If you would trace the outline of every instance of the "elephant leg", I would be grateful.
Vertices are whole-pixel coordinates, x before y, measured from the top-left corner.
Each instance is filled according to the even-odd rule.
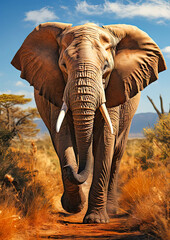
[[[84,206],[85,200],[85,196],[82,190],[82,186],[71,183],[67,177],[67,175],[65,171],[64,170],[64,166],[68,165],[69,164],[76,172],[78,168],[76,156],[76,147],[74,135],[74,128],[71,122],[71,118],[68,113],[63,122],[59,133],[56,133],[55,128],[56,121],[52,121],[53,125],[51,127],[52,131],[51,135],[54,147],[60,160],[64,192],[62,196],[61,201],[63,207],[67,212],[74,213],[80,212]],[[58,110],[57,112],[55,115],[58,115]],[[53,113],[54,114],[54,110]]]
[[[117,138],[115,142],[115,149],[112,162],[110,177],[108,189],[107,204],[107,213],[108,213],[110,217],[115,214],[116,214],[118,206],[118,194],[117,190],[118,180],[119,170],[121,159],[125,150],[126,145],[130,128],[130,124],[128,127],[128,128],[123,131]]]
[[[140,93],[137,94],[137,95],[130,99],[119,107],[119,130],[115,143],[115,148],[112,163],[110,177],[108,189],[107,206],[107,211],[110,217],[113,214],[115,214],[118,206],[117,186],[119,169],[121,159],[125,150],[126,145],[131,124],[132,119],[137,109],[139,103],[140,97]]]
[[[109,222],[109,218],[106,210],[107,196],[108,187],[110,175],[110,171],[112,162],[114,148],[115,140],[115,136],[117,129],[112,121],[112,125],[115,127],[113,136],[109,130],[102,118],[98,112],[96,117],[97,119],[96,123],[95,123],[93,151],[94,157],[94,163],[93,178],[91,188],[89,193],[88,208],[87,212],[84,218],[84,223],[104,223]],[[115,121],[117,122],[118,115],[117,111],[113,109],[116,114]],[[109,112],[111,117],[111,109]],[[101,117],[101,121],[99,120]]]
[[[60,109],[55,106],[48,101],[43,97],[39,95],[38,91],[35,90],[35,98],[38,110],[51,135],[51,138],[56,152],[58,156],[60,161],[64,191],[63,195],[61,200],[63,208],[67,211],[73,213],[79,212],[83,208],[85,201],[85,197],[82,191],[82,187],[73,184],[68,180],[66,175],[64,171],[63,172],[63,167],[68,164],[74,169],[77,170],[76,153],[76,147],[74,135],[74,128],[72,123],[72,119],[69,112],[62,125],[60,132],[56,134],[56,122]]]

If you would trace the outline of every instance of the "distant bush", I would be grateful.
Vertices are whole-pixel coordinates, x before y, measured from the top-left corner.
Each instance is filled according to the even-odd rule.
[[[164,164],[167,167],[170,159],[170,114],[166,114],[168,115],[163,115],[154,127],[155,128],[148,128],[144,129],[144,133],[145,137],[144,139],[136,140],[129,140],[127,146],[126,150],[126,154],[131,157],[135,157],[136,161],[136,163],[141,165],[142,169],[145,170],[149,168],[153,168],[156,166]]]
[[[146,137],[146,138],[151,144],[155,145],[155,148],[157,148],[157,153],[158,153],[161,160],[166,164],[167,164],[167,160],[169,160],[170,156],[170,113],[167,115],[163,115],[157,124],[155,124],[154,128],[148,128],[144,129],[144,133]]]

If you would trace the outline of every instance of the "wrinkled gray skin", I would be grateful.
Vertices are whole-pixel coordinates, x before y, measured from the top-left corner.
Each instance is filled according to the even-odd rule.
[[[129,65],[119,66],[124,60],[119,59],[122,55],[122,46],[116,47],[123,37],[124,40],[123,47],[127,45],[126,50],[127,59],[130,61],[128,55],[131,49],[138,53],[138,46],[142,47],[141,43],[136,44],[134,40],[130,43],[134,36],[127,39],[126,34],[122,33],[117,33],[111,34],[112,29],[103,29],[93,25],[85,25],[76,27],[64,26],[56,23],[56,26],[43,25],[36,29],[25,42],[14,59],[12,63],[17,69],[22,70],[21,77],[27,79],[35,88],[35,99],[39,112],[49,131],[52,139],[53,144],[60,161],[64,188],[64,192],[61,200],[63,208],[70,213],[77,213],[83,208],[85,201],[85,197],[82,189],[81,184],[86,181],[92,168],[94,158],[93,178],[89,194],[88,205],[88,209],[84,219],[84,223],[104,223],[109,222],[108,214],[116,213],[117,203],[117,183],[120,161],[124,151],[132,119],[138,105],[140,97],[140,91],[150,83],[145,81],[141,87],[142,80],[137,84],[122,85],[125,77],[123,75],[121,80],[121,66],[124,70],[125,76],[133,72],[138,65],[143,67],[149,55],[139,58],[138,54],[135,60],[135,54],[132,54],[133,60]],[[47,82],[42,83],[47,73],[54,75],[51,66],[56,60],[48,66],[48,60],[52,54],[52,50],[48,51],[49,47],[54,45],[55,49],[54,33],[50,39],[50,32],[53,27],[57,30],[57,44],[56,53],[60,74],[57,80],[57,85]],[[56,131],[56,123],[62,104],[63,99],[69,109],[58,133]],[[99,109],[100,106],[105,102],[112,122],[113,130],[112,135]],[[145,70],[151,71],[150,62],[149,67],[145,66],[140,75],[144,75],[153,82],[156,74],[145,73]],[[33,51],[32,42],[38,43],[43,42],[42,46],[37,45],[36,54],[40,54],[38,58],[34,57],[30,61]],[[55,95],[53,96],[55,86],[60,88],[55,103]],[[48,27],[48,35],[45,35],[45,42],[38,34],[44,33]],[[45,55],[45,65],[36,65]],[[140,78],[137,72],[132,79]],[[156,52],[154,49],[154,54],[159,52],[156,45]],[[135,36],[137,30],[132,28]],[[116,73],[113,71],[114,67],[118,69]],[[47,67],[46,73],[41,72]],[[27,53],[31,45],[31,50],[29,54]],[[128,31],[131,32],[130,27],[127,27]],[[145,44],[143,53],[147,48]],[[119,27],[124,30],[125,26]],[[135,63],[140,60],[142,63]],[[59,33],[58,28],[62,28]],[[45,46],[49,40],[49,45]],[[162,66],[159,71],[163,70]],[[152,67],[157,69],[157,66]]]
[[[95,115],[93,135],[93,152],[89,157],[94,159],[94,167],[93,178],[88,201],[88,209],[83,222],[94,223],[92,222],[101,223],[109,222],[108,212],[111,215],[116,212],[117,206],[117,180],[120,161],[124,151],[132,119],[138,105],[140,97],[140,93],[125,103],[117,107],[109,108],[109,113],[114,129],[114,135],[110,134],[108,127],[103,118],[99,110],[97,108]],[[60,109],[49,103],[35,91],[35,98],[37,106],[42,118],[50,130],[51,137],[56,151],[60,159],[61,169],[66,165],[69,164],[77,171],[77,165],[74,155],[76,151],[77,154],[76,141],[74,130],[72,112],[68,111],[61,128],[60,132],[56,133],[55,125]],[[62,198],[62,205],[65,210],[69,212],[74,213],[81,211],[85,202],[85,197],[82,191],[81,185],[74,184],[69,181],[66,174],[62,171],[63,182],[64,186],[64,192]]]

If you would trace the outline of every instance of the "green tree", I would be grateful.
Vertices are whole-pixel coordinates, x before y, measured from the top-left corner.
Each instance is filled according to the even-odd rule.
[[[31,101],[31,99],[27,98],[23,95],[6,94],[2,94],[1,96],[0,94],[0,141],[1,145],[5,145],[3,144],[9,145],[11,138],[12,140],[15,136],[22,137],[34,137],[39,131],[39,129],[35,129],[37,125],[33,122],[34,118],[40,117],[39,116],[39,115],[36,108],[31,108],[23,109],[18,105],[23,105]]]

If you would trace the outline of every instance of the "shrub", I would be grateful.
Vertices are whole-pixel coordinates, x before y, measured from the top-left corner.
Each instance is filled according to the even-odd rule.
[[[136,165],[141,166],[143,170],[156,167],[164,165],[167,167],[170,159],[170,114],[166,114],[168,115],[162,115],[161,119],[155,124],[154,128],[148,128],[144,129],[144,133],[145,137],[144,139],[134,140],[129,140],[126,149],[126,154],[130,157],[134,157],[135,159]]]
[[[128,141],[127,147],[125,152],[120,170],[121,193],[119,201],[121,210],[129,215],[128,228],[137,228],[141,231],[147,234],[150,234],[157,239],[167,240],[170,239],[169,222],[169,186],[168,182],[169,176],[168,170],[169,166],[168,163],[170,156],[170,114],[166,115],[162,115],[158,123],[154,127],[153,129],[149,128],[145,129],[145,139],[132,140]]]
[[[166,115],[163,115],[157,124],[156,123],[153,129],[146,128],[148,129],[144,129],[144,133],[146,137],[146,139],[156,147],[158,151],[157,151],[160,155],[160,159],[166,164],[170,157],[170,113]]]
[[[37,146],[32,141],[31,146],[31,150],[29,146],[29,151],[26,151],[23,146],[20,150],[13,147],[8,149],[1,154],[0,159],[1,161],[0,178],[0,238],[5,239],[5,234],[3,228],[3,224],[9,223],[8,225],[9,229],[8,231],[14,234],[27,228],[30,226],[34,226],[34,228],[45,222],[49,218],[50,212],[54,209],[54,199],[56,195],[61,194],[62,189],[61,178],[59,174],[59,169],[56,169],[56,165],[50,161],[45,152],[37,152]],[[12,216],[16,215],[20,218],[16,225]],[[4,218],[1,219],[2,213],[3,213]],[[13,226],[17,226],[16,228]]]
[[[152,234],[158,237],[163,240],[168,240],[170,235],[169,228],[169,200],[168,177],[168,171],[165,169],[160,169],[156,171],[152,169],[148,169],[147,171],[138,170],[134,176],[123,186],[120,199],[120,205],[123,210],[127,213],[129,213],[130,218],[127,224],[129,228],[137,228],[143,232]]]

